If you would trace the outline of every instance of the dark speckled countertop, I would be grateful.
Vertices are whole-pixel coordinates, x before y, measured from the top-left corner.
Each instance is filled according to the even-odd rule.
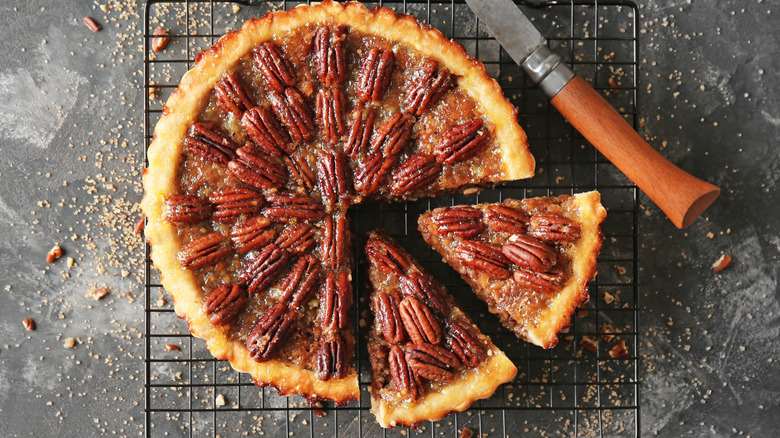
[[[133,231],[141,195],[143,89],[141,24],[142,8],[133,1],[34,0],[0,3],[0,27],[4,32],[0,70],[0,413],[0,436],[143,436],[143,245]],[[641,237],[641,429],[644,436],[776,436],[780,425],[780,293],[778,289],[780,149],[777,144],[780,133],[780,5],[774,1],[640,0],[640,114],[644,117],[642,133],[671,160],[687,170],[722,187],[721,198],[687,230],[677,230],[647,198],[642,198]],[[713,273],[710,265],[724,252],[735,261],[718,275]],[[56,242],[65,250],[62,258],[51,265],[45,263],[46,254]],[[81,21],[86,14],[95,18],[104,28],[93,34]],[[101,301],[91,296],[101,286],[110,291]],[[25,331],[24,318],[35,320],[36,330]]]

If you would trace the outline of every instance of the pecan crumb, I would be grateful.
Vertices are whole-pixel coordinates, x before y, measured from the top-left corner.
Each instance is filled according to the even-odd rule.
[[[47,254],[46,261],[48,263],[53,263],[55,260],[59,259],[62,255],[62,250],[60,246],[59,245],[55,245]]]
[[[614,296],[610,294],[607,292],[606,293],[605,291],[603,299],[606,304],[611,304],[614,300]]]
[[[107,295],[109,291],[106,287],[101,287],[91,292],[91,297],[95,300],[99,300],[103,298]]]
[[[31,331],[35,330],[36,326],[34,321],[33,320],[29,318],[25,318],[23,321],[23,324],[26,330]]]
[[[166,47],[168,43],[171,39],[167,31],[160,27],[157,27],[154,32],[155,37],[152,41],[151,47],[154,52],[158,52],[162,50]]]
[[[143,215],[142,214],[136,223],[134,229],[134,233],[135,235],[139,235],[143,232],[145,224],[145,216]]]
[[[170,351],[180,351],[180,349],[177,345],[171,344],[166,344],[166,349]]]
[[[628,353],[628,351],[624,341],[620,341],[619,343],[610,348],[609,353],[610,357],[615,358],[620,358],[626,356]]]
[[[83,19],[84,24],[91,30],[94,32],[100,31],[101,27],[94,19],[90,18],[92,17],[85,16]]]
[[[223,394],[218,394],[215,400],[215,403],[216,407],[222,407],[226,405],[226,400]]]
[[[64,347],[68,349],[72,348],[76,345],[76,341],[74,338],[70,337],[64,339],[63,344]]]
[[[474,433],[471,429],[467,428],[465,428],[461,431],[460,438],[472,438]]]
[[[715,273],[720,272],[731,264],[732,260],[730,256],[726,254],[723,254],[716,262],[712,264],[712,268]]]
[[[580,345],[587,350],[593,353],[598,353],[598,342],[596,337],[591,335],[587,335],[583,336],[580,342]]]

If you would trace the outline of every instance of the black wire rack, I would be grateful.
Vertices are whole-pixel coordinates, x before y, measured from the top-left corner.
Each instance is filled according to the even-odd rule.
[[[360,376],[361,399],[346,406],[309,406],[301,396],[281,397],[273,389],[256,387],[249,376],[235,371],[226,362],[212,358],[203,341],[190,336],[185,322],[177,318],[146,249],[145,274],[145,429],[147,436],[226,437],[238,436],[301,437],[344,437],[409,436],[458,437],[466,426],[481,437],[540,436],[639,436],[638,283],[639,214],[638,189],[556,113],[540,90],[536,89],[462,0],[436,2],[408,0],[367,2],[367,6],[384,6],[417,17],[462,44],[470,54],[481,60],[519,111],[519,119],[528,136],[538,167],[534,178],[500,185],[472,195],[455,195],[396,204],[362,204],[351,210],[352,231],[358,235],[378,226],[384,227],[448,287],[461,305],[518,367],[517,378],[499,388],[490,399],[478,401],[470,409],[421,426],[419,430],[382,430],[370,412],[368,360],[361,318],[367,317],[363,267],[358,263],[354,276],[357,305],[352,316],[357,340],[355,364]],[[416,225],[419,214],[439,206],[581,192],[598,189],[609,215],[603,225],[604,245],[598,264],[599,277],[590,283],[590,302],[579,310],[557,347],[547,351],[519,340],[501,326],[452,269],[423,242]],[[638,124],[638,8],[630,1],[520,2],[522,8],[548,40],[549,46],[609,100],[636,128]],[[234,2],[210,0],[148,1],[144,17],[145,145],[148,149],[162,106],[184,73],[192,67],[198,53],[249,18],[304,3],[289,1]],[[164,52],[152,52],[151,43],[158,25],[174,36]],[[609,351],[623,341],[629,353],[614,359]]]

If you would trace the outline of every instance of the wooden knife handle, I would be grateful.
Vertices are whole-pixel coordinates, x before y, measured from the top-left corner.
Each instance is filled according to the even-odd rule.
[[[671,220],[679,228],[686,228],[710,206],[720,194],[719,188],[687,173],[669,161],[647,143],[609,103],[580,76],[574,76],[551,101],[555,108],[587,139],[608,159],[640,188]]]

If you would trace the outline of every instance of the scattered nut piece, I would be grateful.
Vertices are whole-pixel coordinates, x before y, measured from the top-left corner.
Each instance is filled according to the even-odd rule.
[[[472,438],[474,433],[473,432],[472,430],[468,428],[464,428],[461,433],[460,438]]]
[[[715,273],[720,272],[731,264],[732,260],[730,256],[726,254],[723,254],[716,262],[712,264],[712,268]]]
[[[59,245],[55,245],[47,254],[46,261],[48,263],[52,263],[56,260],[62,256],[62,250],[60,246]]]
[[[620,341],[619,343],[610,348],[609,353],[610,357],[615,358],[620,358],[626,356],[628,353],[628,351],[624,341]]]
[[[587,350],[593,353],[598,353],[598,341],[596,337],[591,335],[586,335],[581,338],[580,345]]]
[[[166,302],[166,300],[165,299],[161,297],[156,301],[156,305],[159,307],[161,307],[165,306]]]
[[[101,26],[91,18],[87,16],[86,15],[83,19],[84,24],[91,30],[94,32],[100,31],[101,27]]]
[[[63,344],[65,348],[69,349],[73,348],[76,344],[75,338],[69,337],[65,339],[64,338]]]
[[[92,298],[95,300],[99,300],[105,297],[109,292],[107,288],[105,287],[101,287],[91,293]]]
[[[167,350],[172,351],[180,351],[180,349],[177,345],[171,344],[166,344],[166,346]]]
[[[215,403],[216,407],[222,407],[226,405],[226,400],[223,394],[218,394],[215,400]]]
[[[479,187],[469,187],[465,189],[464,189],[462,193],[467,196],[470,195],[477,193],[481,190],[480,189]]]
[[[614,296],[610,294],[607,292],[606,293],[605,291],[603,299],[606,304],[611,304],[614,300]]]
[[[150,100],[154,100],[158,98],[160,92],[159,88],[158,88],[154,86],[150,86],[148,94],[148,96]]]
[[[151,47],[154,52],[158,52],[164,49],[168,43],[171,39],[167,31],[160,27],[155,29],[154,34],[156,36],[152,41]]]
[[[135,235],[139,235],[143,232],[145,224],[145,216],[142,214],[138,221],[137,221],[134,229],[134,233]]]
[[[73,267],[75,265],[75,261],[74,258],[70,257],[68,257],[67,260],[67,266],[69,269]]]
[[[31,331],[35,330],[36,326],[34,321],[33,320],[29,318],[25,318],[23,321],[23,324],[26,330]]]
[[[611,324],[606,323],[602,325],[601,330],[601,334],[600,336],[603,341],[607,343],[611,342],[614,338],[615,337],[614,332],[615,334],[616,330]]]

